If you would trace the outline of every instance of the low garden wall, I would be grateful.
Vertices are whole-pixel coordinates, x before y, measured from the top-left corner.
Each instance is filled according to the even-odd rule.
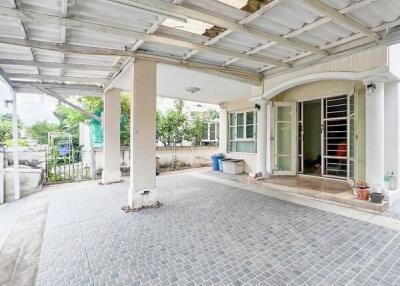
[[[174,149],[167,147],[157,147],[156,155],[159,159],[162,170],[167,170],[171,168],[175,155],[180,168],[196,167],[209,166],[211,163],[211,156],[216,153],[218,153],[218,147],[211,146],[190,147],[192,146],[181,146]],[[121,147],[120,157],[121,161],[121,169],[126,172],[129,170],[130,158],[130,152],[129,147]],[[99,148],[94,150],[96,170],[99,172],[103,169],[103,150]],[[90,165],[91,159],[91,151],[85,149],[83,159],[84,163]]]

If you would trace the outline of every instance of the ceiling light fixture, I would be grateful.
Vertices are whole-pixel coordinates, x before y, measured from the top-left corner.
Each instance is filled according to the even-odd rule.
[[[187,86],[186,91],[191,93],[193,94],[196,93],[200,91],[200,88],[196,87],[188,87]]]

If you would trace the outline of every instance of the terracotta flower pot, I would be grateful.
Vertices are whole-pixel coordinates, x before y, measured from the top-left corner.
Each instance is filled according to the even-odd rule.
[[[370,196],[369,189],[357,189],[357,198],[361,199],[359,200],[364,200],[368,201],[369,199],[369,194]]]

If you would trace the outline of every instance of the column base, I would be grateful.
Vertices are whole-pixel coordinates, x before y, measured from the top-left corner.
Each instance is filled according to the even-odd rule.
[[[120,170],[116,171],[104,171],[103,169],[102,176],[102,184],[109,184],[121,182],[121,172]]]
[[[156,187],[151,189],[133,190],[129,190],[129,207],[133,210],[140,210],[146,208],[154,207],[158,207],[160,206],[160,202],[158,200],[158,193]]]

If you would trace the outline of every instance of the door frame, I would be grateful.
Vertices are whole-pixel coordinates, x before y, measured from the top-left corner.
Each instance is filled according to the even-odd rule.
[[[297,133],[297,102],[273,102],[271,110],[271,119],[272,117],[270,128],[271,126],[271,135],[270,139],[271,143],[271,167],[273,175],[282,175],[297,176],[297,164],[298,160],[297,143],[298,138]],[[276,156],[275,151],[276,139],[275,141],[276,133],[275,126],[276,124],[275,119],[276,111],[276,107],[280,106],[288,106],[292,108],[291,127],[291,133],[292,131],[291,138],[292,142],[291,147],[291,170],[283,171],[275,170],[275,160]]]

